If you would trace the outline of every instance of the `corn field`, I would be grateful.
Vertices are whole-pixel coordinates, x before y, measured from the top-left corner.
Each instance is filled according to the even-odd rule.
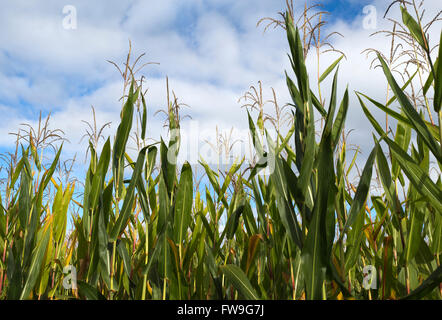
[[[403,31],[426,64],[403,81],[394,76],[387,58],[377,51],[375,56],[393,94],[384,104],[362,93],[346,90],[342,98],[337,95],[340,58],[327,68],[313,84],[305,64],[308,43],[296,25],[291,9],[281,14],[282,19],[269,21],[284,28],[290,50],[289,57],[292,70],[284,74],[292,101],[287,106],[291,119],[288,131],[272,139],[268,132],[271,124],[259,108],[248,108],[249,129],[257,161],[245,169],[244,159],[240,159],[225,171],[216,170],[200,159],[208,183],[201,187],[195,177],[195,168],[186,162],[180,167],[170,159],[170,155],[177,157],[180,147],[180,115],[177,101],[168,101],[167,126],[173,134],[169,140],[142,146],[133,160],[126,150],[136,121],[139,125],[139,140],[144,142],[148,131],[146,98],[139,81],[126,69],[127,89],[115,137],[109,137],[98,151],[99,135],[89,134],[88,165],[84,181],[57,181],[53,176],[60,167],[63,148],[56,131],[46,131],[43,137],[37,136],[40,130],[17,136],[16,153],[7,158],[7,176],[0,187],[0,299],[176,300],[193,299],[347,300],[416,299],[440,300],[442,296],[442,183],[441,179],[442,157],[442,64],[432,56],[431,47],[419,17],[415,18],[409,9],[401,6]],[[356,185],[348,180],[355,172],[356,154],[349,163],[345,124],[351,94],[356,96],[361,111],[372,126],[374,148],[370,152]],[[420,91],[426,106],[421,112],[406,91],[414,78],[425,74]],[[42,139],[56,141],[50,166],[43,165],[43,152],[50,153]],[[384,128],[371,113],[379,108],[396,128]],[[333,76],[330,93],[313,92],[312,87]],[[372,186],[374,175],[381,185],[380,191],[374,192]],[[76,190],[82,194],[79,200],[73,196]],[[434,51],[442,57],[442,46]],[[328,104],[323,103],[323,96],[328,96]],[[269,175],[260,174],[266,167]]]

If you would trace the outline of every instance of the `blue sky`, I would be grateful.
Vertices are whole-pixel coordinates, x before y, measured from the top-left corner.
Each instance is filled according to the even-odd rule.
[[[277,17],[277,12],[284,9],[286,0],[207,0],[121,1],[117,0],[97,1],[75,0],[67,2],[56,0],[34,1],[16,0],[2,3],[0,15],[0,108],[3,120],[0,129],[0,152],[11,150],[14,140],[8,133],[15,132],[21,123],[36,124],[40,110],[45,115],[52,113],[51,125],[64,131],[70,142],[65,145],[66,158],[77,154],[77,159],[84,160],[85,142],[79,142],[87,126],[80,120],[91,120],[91,105],[96,109],[98,124],[112,122],[111,127],[105,131],[105,135],[113,135],[118,124],[121,105],[122,85],[118,71],[105,60],[112,60],[121,65],[128,51],[128,39],[132,41],[135,56],[145,52],[144,62],[153,61],[161,64],[148,66],[142,71],[147,79],[146,85],[149,89],[147,100],[150,113],[148,135],[155,139],[165,134],[160,117],[153,114],[166,104],[165,76],[169,77],[170,86],[181,101],[192,107],[185,110],[198,125],[201,135],[201,144],[215,137],[215,127],[228,132],[233,127],[233,137],[246,140],[247,127],[246,114],[238,100],[250,87],[262,81],[265,100],[271,99],[271,88],[275,89],[280,105],[290,101],[285,85],[284,70],[290,70],[286,54],[288,50],[284,34],[280,28],[263,33],[263,26],[256,28],[256,22],[264,16]],[[381,101],[385,99],[386,85],[381,72],[368,67],[370,61],[360,52],[369,47],[387,51],[389,40],[382,36],[368,37],[371,33],[389,25],[382,17],[389,1],[381,0],[370,1],[354,0],[337,1],[325,0],[325,9],[332,13],[325,31],[339,31],[345,38],[332,38],[333,45],[348,56],[341,64],[339,89],[341,96],[346,85],[350,84],[350,89],[364,92]],[[357,129],[350,137],[353,144],[361,146],[363,160],[370,151],[372,142],[368,139],[373,131],[352,94],[346,130]],[[64,30],[62,23],[65,16],[62,11],[65,5],[73,5],[77,12],[78,25],[76,30]],[[367,5],[374,5],[378,15],[376,30],[363,29],[363,8]],[[439,0],[426,0],[427,17],[434,15],[440,8]],[[320,71],[324,69],[340,55],[331,52],[321,58]],[[309,72],[314,76],[317,66],[314,55],[307,58]],[[322,89],[327,99],[330,83],[326,81]],[[391,15],[399,19],[397,7]],[[236,151],[241,152],[248,149],[244,146]],[[192,126],[190,120],[182,125]],[[431,33],[437,35],[441,28]],[[295,1],[302,8],[303,3]],[[294,12],[301,12],[298,6]]]
[[[348,21],[352,19],[348,17],[354,17],[358,15],[362,14],[362,10],[364,6],[369,5],[373,5],[375,2],[368,0],[355,1],[351,0],[335,1],[325,1],[324,8],[331,13],[330,18],[327,20],[333,21],[337,19],[343,19]]]

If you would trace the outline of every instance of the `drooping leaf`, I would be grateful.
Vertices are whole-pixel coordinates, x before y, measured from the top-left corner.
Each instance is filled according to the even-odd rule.
[[[345,56],[343,55],[342,55],[332,63],[322,74],[319,79],[319,83],[321,83],[334,69],[342,59]]]

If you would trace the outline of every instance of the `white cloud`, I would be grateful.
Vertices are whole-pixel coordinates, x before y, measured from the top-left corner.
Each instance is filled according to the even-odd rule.
[[[118,123],[121,104],[118,100],[122,92],[120,76],[106,60],[110,59],[118,63],[124,62],[128,47],[128,39],[132,40],[135,56],[143,52],[148,52],[144,60],[160,62],[160,66],[149,66],[144,70],[148,78],[149,136],[156,138],[163,132],[161,116],[152,117],[153,113],[166,105],[165,75],[169,76],[171,88],[182,102],[190,105],[191,109],[182,109],[201,124],[201,128],[214,130],[216,126],[228,130],[233,126],[239,131],[247,128],[246,113],[237,101],[251,85],[256,85],[258,80],[262,80],[266,100],[271,98],[270,86],[276,89],[280,105],[290,102],[284,79],[284,70],[291,71],[286,53],[288,48],[282,29],[270,30],[263,34],[263,27],[255,27],[259,18],[267,16],[276,17],[277,12],[283,9],[285,1],[232,1],[177,1],[108,1],[104,2],[76,1],[71,2],[77,7],[78,29],[69,31],[62,28],[62,5],[58,0],[33,2],[17,1],[4,3],[0,16],[0,28],[7,31],[0,34],[0,102],[8,120],[1,130],[0,145],[8,146],[14,141],[3,133],[15,130],[19,122],[36,122],[20,109],[21,102],[52,112],[53,125],[64,130],[71,144],[65,146],[73,153],[85,148],[77,143],[87,128],[81,120],[90,119],[92,105],[96,108],[98,123],[113,122],[109,134],[114,132]],[[351,142],[362,146],[365,158],[369,152],[373,129],[364,115],[354,94],[354,90],[361,91],[380,101],[385,99],[386,83],[380,70],[369,70],[370,60],[360,53],[369,46],[388,52],[389,39],[382,36],[368,37],[372,30],[362,29],[362,8],[367,3],[361,4],[361,15],[329,24],[327,30],[340,31],[346,38],[333,38],[333,44],[347,54],[347,60],[343,60],[340,67],[339,98],[349,83],[351,101],[346,130],[357,129],[351,136]],[[378,8],[379,28],[384,28],[388,23],[381,19],[386,6],[385,1],[377,0],[372,3]],[[317,63],[313,50],[308,61],[311,82],[315,82]],[[321,71],[337,58],[338,54],[326,54],[321,57]],[[439,6],[436,1],[427,1],[428,14],[437,12]],[[323,97],[329,100],[330,82],[329,78],[322,86]],[[381,120],[384,115],[370,107]],[[432,33],[433,40],[438,30]]]

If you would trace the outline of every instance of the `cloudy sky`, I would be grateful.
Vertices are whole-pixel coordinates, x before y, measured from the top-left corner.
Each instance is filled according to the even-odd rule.
[[[146,77],[147,101],[149,112],[148,135],[157,139],[162,133],[163,116],[154,113],[166,106],[166,76],[179,101],[191,106],[182,110],[193,118],[182,122],[184,127],[196,126],[201,139],[214,139],[217,125],[220,131],[233,129],[233,139],[240,139],[247,128],[247,114],[238,100],[252,85],[257,86],[261,80],[265,100],[272,98],[271,88],[275,89],[280,105],[290,102],[284,79],[284,70],[290,70],[287,55],[288,47],[283,29],[270,29],[264,33],[264,25],[257,27],[257,21],[263,17],[277,17],[277,12],[285,9],[285,0],[118,0],[94,1],[72,0],[68,2],[57,0],[1,0],[0,23],[0,153],[11,149],[15,138],[8,133],[16,132],[22,122],[36,125],[40,110],[44,116],[51,114],[51,128],[61,128],[69,141],[64,148],[68,155],[77,154],[78,159],[84,159],[85,141],[79,143],[87,127],[82,120],[91,120],[91,105],[96,109],[98,125],[113,122],[104,134],[113,135],[118,124],[123,89],[120,73],[107,60],[113,61],[120,65],[124,62],[131,40],[134,57],[146,52],[141,62],[159,62],[143,69],[142,74]],[[341,61],[339,83],[340,97],[348,84],[351,94],[351,102],[345,131],[357,129],[350,134],[351,143],[361,146],[364,158],[370,152],[372,128],[363,115],[354,95],[355,90],[363,92],[382,102],[386,99],[386,83],[379,69],[370,69],[371,58],[360,52],[371,47],[388,53],[390,40],[382,35],[369,37],[370,33],[392,27],[383,17],[388,1],[345,0],[339,1],[323,0],[324,10],[331,11],[324,34],[339,31],[344,37],[331,37],[330,41],[334,47],[344,52],[347,59]],[[363,8],[368,5],[374,6],[378,15],[375,28],[365,28],[367,14]],[[66,29],[66,17],[73,11],[62,11],[68,4],[76,8],[76,29]],[[440,10],[440,0],[426,0],[426,21]],[[338,57],[339,53],[327,53],[321,56],[320,67],[322,71]],[[307,60],[310,76],[313,80],[317,73],[316,57],[313,50]],[[439,38],[440,22],[430,33],[430,41]],[[323,96],[328,101],[330,78],[322,87]],[[389,16],[400,20],[399,7],[395,6]],[[304,2],[296,1],[295,16],[299,15]],[[382,123],[383,115],[374,111]]]

